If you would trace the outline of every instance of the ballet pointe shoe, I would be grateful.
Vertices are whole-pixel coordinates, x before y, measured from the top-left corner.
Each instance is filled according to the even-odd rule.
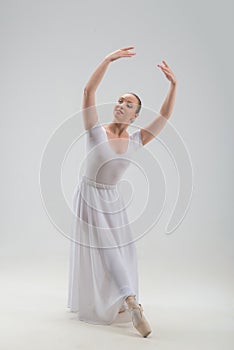
[[[143,314],[143,308],[141,304],[139,304],[139,307],[134,307],[130,309],[133,325],[138,331],[142,336],[146,338],[152,331],[150,326],[148,322]]]
[[[128,303],[128,308],[131,314],[131,317],[133,325],[142,336],[146,338],[152,331],[150,326],[148,322],[143,314],[143,308],[141,304],[137,304],[136,302],[132,302]]]

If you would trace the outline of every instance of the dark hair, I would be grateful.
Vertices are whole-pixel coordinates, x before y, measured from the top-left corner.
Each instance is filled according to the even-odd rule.
[[[140,112],[142,105],[141,98],[140,100],[139,96],[132,92],[127,92],[130,94],[136,97],[139,103],[138,107],[136,111],[138,114]]]

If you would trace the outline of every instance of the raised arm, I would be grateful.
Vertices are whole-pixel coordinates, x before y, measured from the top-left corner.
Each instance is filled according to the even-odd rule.
[[[95,94],[96,90],[102,79],[105,73],[110,62],[114,61],[120,58],[127,57],[131,57],[136,54],[128,51],[134,48],[132,45],[131,47],[123,48],[115,51],[107,55],[104,59],[98,66],[90,78],[86,85],[84,89],[83,96],[82,106],[83,114],[82,112],[83,118],[84,126],[86,130],[92,127],[98,120],[98,116],[95,104]]]
[[[160,132],[166,124],[172,113],[174,107],[176,94],[177,84],[177,80],[174,74],[171,69],[165,61],[161,61],[165,64],[163,65],[158,65],[158,66],[164,73],[167,78],[170,82],[170,85],[169,90],[166,97],[161,106],[160,111],[153,120],[152,122],[151,122],[143,128],[142,127],[141,132],[142,144],[144,145],[153,139],[156,135],[160,133]]]

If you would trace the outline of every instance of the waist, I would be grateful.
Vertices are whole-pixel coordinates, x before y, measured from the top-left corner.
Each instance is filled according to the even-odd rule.
[[[82,177],[81,181],[83,181],[88,184],[98,188],[112,189],[116,189],[117,188],[117,184],[106,184],[98,182],[97,182],[93,179],[91,179],[84,175],[82,175]]]

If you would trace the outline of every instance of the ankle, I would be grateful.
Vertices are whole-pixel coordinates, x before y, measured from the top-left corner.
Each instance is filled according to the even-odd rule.
[[[132,301],[136,301],[136,299],[134,295],[131,295],[127,297],[126,296],[125,300],[127,303]]]
[[[138,306],[135,296],[128,296],[125,300],[129,308]]]

